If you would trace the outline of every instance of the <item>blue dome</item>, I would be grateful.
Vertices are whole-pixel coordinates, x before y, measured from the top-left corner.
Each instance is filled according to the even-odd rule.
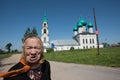
[[[77,24],[78,28],[83,26],[81,22],[79,21]]]
[[[81,16],[80,21],[83,26],[86,26],[87,23]]]
[[[87,24],[88,28],[93,27],[93,24],[90,22]]]
[[[78,28],[75,26],[73,29],[73,31],[78,31]]]

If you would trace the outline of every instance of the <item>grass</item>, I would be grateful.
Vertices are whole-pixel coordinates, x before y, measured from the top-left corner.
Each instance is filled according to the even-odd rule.
[[[101,48],[100,51],[100,55],[97,55],[97,49],[93,49],[81,50],[65,51],[60,51],[56,52],[46,53],[44,54],[46,59],[48,60],[62,62],[71,63],[82,64],[97,65],[103,66],[114,67],[120,67],[120,47],[116,47],[118,48]],[[6,58],[11,56],[12,55],[14,54],[0,54],[0,59]]]
[[[6,58],[11,56],[13,54],[0,54],[0,59]]]
[[[120,47],[116,47],[118,48],[101,48],[100,51],[100,55],[97,55],[97,49],[93,49],[81,50],[65,51],[63,51],[48,53],[44,54],[46,58],[47,59],[52,61],[56,61],[70,63],[84,64],[97,65],[103,66],[114,67],[120,67]]]

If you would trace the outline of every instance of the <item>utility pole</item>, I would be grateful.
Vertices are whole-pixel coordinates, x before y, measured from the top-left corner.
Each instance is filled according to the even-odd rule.
[[[93,8],[94,21],[95,25],[95,28],[96,32],[95,30],[97,42],[97,54],[100,55],[99,48],[99,40],[98,36],[99,32],[97,27],[96,18],[95,9]]]

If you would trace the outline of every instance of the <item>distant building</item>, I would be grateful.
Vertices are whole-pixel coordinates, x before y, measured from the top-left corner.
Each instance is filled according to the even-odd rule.
[[[88,22],[88,23],[81,17],[79,21],[78,20],[77,24],[78,25],[73,28],[73,32],[74,34],[73,39],[59,40],[52,40],[51,42],[49,41],[48,24],[46,17],[45,15],[44,17],[44,21],[42,25],[42,36],[41,38],[44,44],[45,50],[44,50],[46,53],[46,48],[50,48],[50,47],[54,49],[54,51],[70,50],[72,46],[74,49],[84,49],[97,48],[97,42],[96,35],[93,31],[93,26],[91,22]],[[102,46],[104,45],[99,45],[100,48],[104,47]]]

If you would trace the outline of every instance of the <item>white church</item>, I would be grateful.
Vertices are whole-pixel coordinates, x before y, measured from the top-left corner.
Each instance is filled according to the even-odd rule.
[[[95,32],[93,30],[93,26],[91,22],[88,22],[88,23],[81,17],[79,21],[78,20],[77,24],[78,25],[73,28],[73,32],[74,34],[73,39],[57,40],[52,40],[50,43],[49,36],[48,22],[46,16],[44,16],[44,20],[42,24],[42,31],[41,31],[42,33],[41,38],[43,42],[44,47],[44,49],[45,47],[44,52],[46,52],[46,49],[49,48],[53,48],[54,51],[57,51],[70,50],[72,46],[74,49],[84,49],[97,48],[97,41]],[[99,45],[99,48],[103,48],[103,45]]]

